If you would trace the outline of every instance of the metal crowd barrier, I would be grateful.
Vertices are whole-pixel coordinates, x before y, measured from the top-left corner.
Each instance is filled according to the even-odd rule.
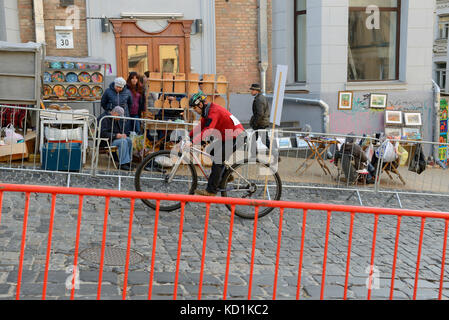
[[[89,164],[88,156],[96,147],[95,133],[97,129],[97,120],[93,115],[70,110],[39,109],[31,107],[0,105],[0,140],[4,142],[0,146],[0,170],[18,170],[38,172],[52,172],[70,174],[92,175],[94,168],[94,162],[92,157]],[[10,138],[13,128],[15,133],[23,137],[17,136],[18,140]]]
[[[374,192],[387,193],[396,198],[402,208],[400,194],[413,194],[439,196],[449,196],[449,173],[444,164],[434,159],[433,164],[428,164],[428,156],[433,153],[434,147],[448,147],[448,143],[436,143],[424,141],[402,140],[388,139],[394,148],[399,150],[401,155],[393,161],[385,161],[384,156],[376,157],[376,150],[382,149],[387,138],[375,138],[359,135],[307,132],[280,129],[275,130],[272,149],[280,156],[282,161],[279,165],[279,172],[285,187],[337,190],[346,190],[351,197],[356,195],[361,205],[364,205],[359,192]],[[271,142],[271,130],[258,130],[250,133],[251,138],[249,148],[254,148],[255,134],[259,135],[258,147],[266,158],[269,150],[264,143],[267,139]],[[358,145],[358,149],[362,148],[372,166],[368,167],[360,161],[356,164],[359,152],[354,149],[357,147],[351,147],[342,153],[340,149],[348,138],[355,140],[352,146]],[[424,160],[427,164],[422,172],[416,171],[414,158],[416,150],[422,150]]]
[[[325,215],[325,223],[320,226],[325,229],[320,282],[319,299],[326,298],[326,270],[337,265],[344,265],[344,288],[341,298],[348,299],[348,288],[354,279],[350,275],[354,276],[353,269],[350,273],[352,253],[359,249],[367,252],[363,242],[354,242],[355,218],[370,216],[374,218],[370,255],[369,273],[366,290],[367,300],[371,299],[373,289],[374,268],[376,261],[376,245],[385,235],[390,240],[391,232],[396,228],[396,233],[392,255],[391,277],[389,281],[389,296],[385,295],[383,299],[393,299],[397,277],[398,248],[400,233],[408,231],[404,227],[405,221],[401,222],[406,217],[421,221],[414,274],[412,298],[417,299],[420,268],[425,268],[429,263],[429,253],[432,261],[437,260],[441,263],[439,279],[433,279],[439,283],[438,289],[435,288],[435,298],[442,299],[443,285],[447,277],[445,273],[445,258],[449,220],[449,212],[438,212],[337,205],[279,201],[263,201],[235,198],[207,197],[187,195],[176,195],[110,190],[0,184],[0,217],[4,200],[9,193],[25,193],[25,203],[22,223],[22,231],[15,296],[17,300],[21,298],[21,289],[27,238],[33,237],[34,228],[27,226],[30,215],[30,194],[51,194],[51,207],[47,245],[45,253],[45,268],[42,286],[42,300],[47,298],[48,273],[52,253],[52,235],[54,223],[56,200],[64,195],[78,196],[78,207],[75,249],[73,259],[73,275],[70,290],[70,299],[75,299],[75,285],[79,254],[82,222],[87,220],[90,225],[94,222],[84,216],[93,214],[83,211],[83,201],[85,197],[105,198],[105,208],[102,228],[101,255],[99,264],[96,297],[99,301],[102,297],[102,286],[106,243],[116,245],[117,237],[107,238],[108,228],[109,204],[112,198],[130,201],[129,222],[123,285],[121,292],[124,301],[127,297],[130,252],[132,244],[132,225],[139,222],[134,220],[135,201],[141,199],[153,199],[157,201],[151,250],[151,258],[147,297],[151,300],[154,282],[158,280],[155,276],[155,257],[160,254],[157,248],[158,228],[164,217],[159,211],[160,201],[177,201],[181,202],[177,251],[172,296],[173,300],[178,298],[179,278],[181,263],[182,238],[184,233],[183,227],[187,214],[185,209],[188,202],[207,204],[204,219],[204,234],[202,241],[201,261],[199,277],[196,284],[198,300],[202,299],[203,281],[206,275],[204,262],[212,249],[215,253],[224,251],[207,248],[208,231],[214,222],[222,224],[224,219],[216,220],[209,217],[211,204],[227,204],[232,206],[227,243],[225,275],[222,290],[222,299],[228,299],[228,283],[231,273],[231,261],[232,241],[241,225],[234,223],[234,211],[236,205],[253,207],[255,214],[252,230],[251,253],[248,262],[249,275],[247,291],[247,300],[252,299],[255,286],[254,269],[259,262],[255,259],[257,254],[258,213],[259,207],[274,207],[280,209],[274,268],[272,298],[277,299],[278,282],[280,273],[289,266],[281,264],[280,254],[282,246],[282,228],[287,215],[298,215],[302,212],[301,240],[299,260],[296,266],[296,286],[294,296],[297,300],[302,298],[300,289],[309,264],[303,263],[307,225],[306,221],[314,210],[320,215]],[[346,255],[346,261],[335,262],[328,258],[330,254],[329,249],[333,240],[330,236],[331,222],[337,213],[350,217],[349,232],[347,240],[347,248],[333,245],[333,250],[341,251],[337,255]],[[435,254],[435,242],[429,247],[423,246],[423,237],[425,225],[431,219],[442,219],[445,223],[441,258]],[[396,218],[396,227],[391,222],[384,228],[392,228],[387,231],[379,227],[381,218]],[[1,224],[6,230],[12,226]],[[174,261],[163,261],[162,263],[170,264]],[[418,234],[414,232],[412,237],[418,238]],[[53,242],[65,240],[61,238]],[[269,253],[265,252],[264,257]]]

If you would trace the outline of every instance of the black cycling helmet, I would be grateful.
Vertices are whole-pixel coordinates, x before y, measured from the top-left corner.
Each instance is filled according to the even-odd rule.
[[[189,106],[192,107],[198,106],[200,102],[204,102],[206,99],[206,95],[205,97],[201,91],[197,93],[193,94],[189,101]]]

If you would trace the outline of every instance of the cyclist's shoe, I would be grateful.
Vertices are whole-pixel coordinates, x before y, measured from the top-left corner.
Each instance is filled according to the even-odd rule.
[[[212,193],[207,191],[208,190],[195,190],[195,194],[197,195],[206,196],[216,196],[216,193]]]

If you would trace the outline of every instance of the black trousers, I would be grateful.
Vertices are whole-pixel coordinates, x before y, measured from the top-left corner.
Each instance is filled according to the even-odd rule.
[[[217,193],[219,189],[220,184],[224,171],[225,167],[224,162],[229,159],[232,154],[236,151],[237,147],[237,143],[238,139],[233,138],[230,142],[219,141],[212,143],[211,147],[212,149],[210,153],[213,160],[210,174],[207,185],[206,190],[211,193]]]
[[[257,141],[260,135],[263,144],[265,144],[269,151],[270,147],[270,138],[268,134],[269,130],[266,129],[268,128],[257,128],[259,129],[254,129],[256,133],[252,135],[251,142],[250,147],[251,145],[250,156],[252,158],[256,158],[257,154],[258,154],[257,147]],[[275,143],[272,150],[272,154],[275,154],[276,150],[275,149]],[[260,131],[257,130],[262,130]],[[268,150],[267,153],[268,155]]]

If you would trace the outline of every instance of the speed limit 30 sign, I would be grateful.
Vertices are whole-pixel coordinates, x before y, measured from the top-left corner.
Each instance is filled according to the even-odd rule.
[[[70,26],[57,26],[55,27],[56,35],[56,48],[59,49],[72,49],[74,48],[73,35],[73,28]]]

